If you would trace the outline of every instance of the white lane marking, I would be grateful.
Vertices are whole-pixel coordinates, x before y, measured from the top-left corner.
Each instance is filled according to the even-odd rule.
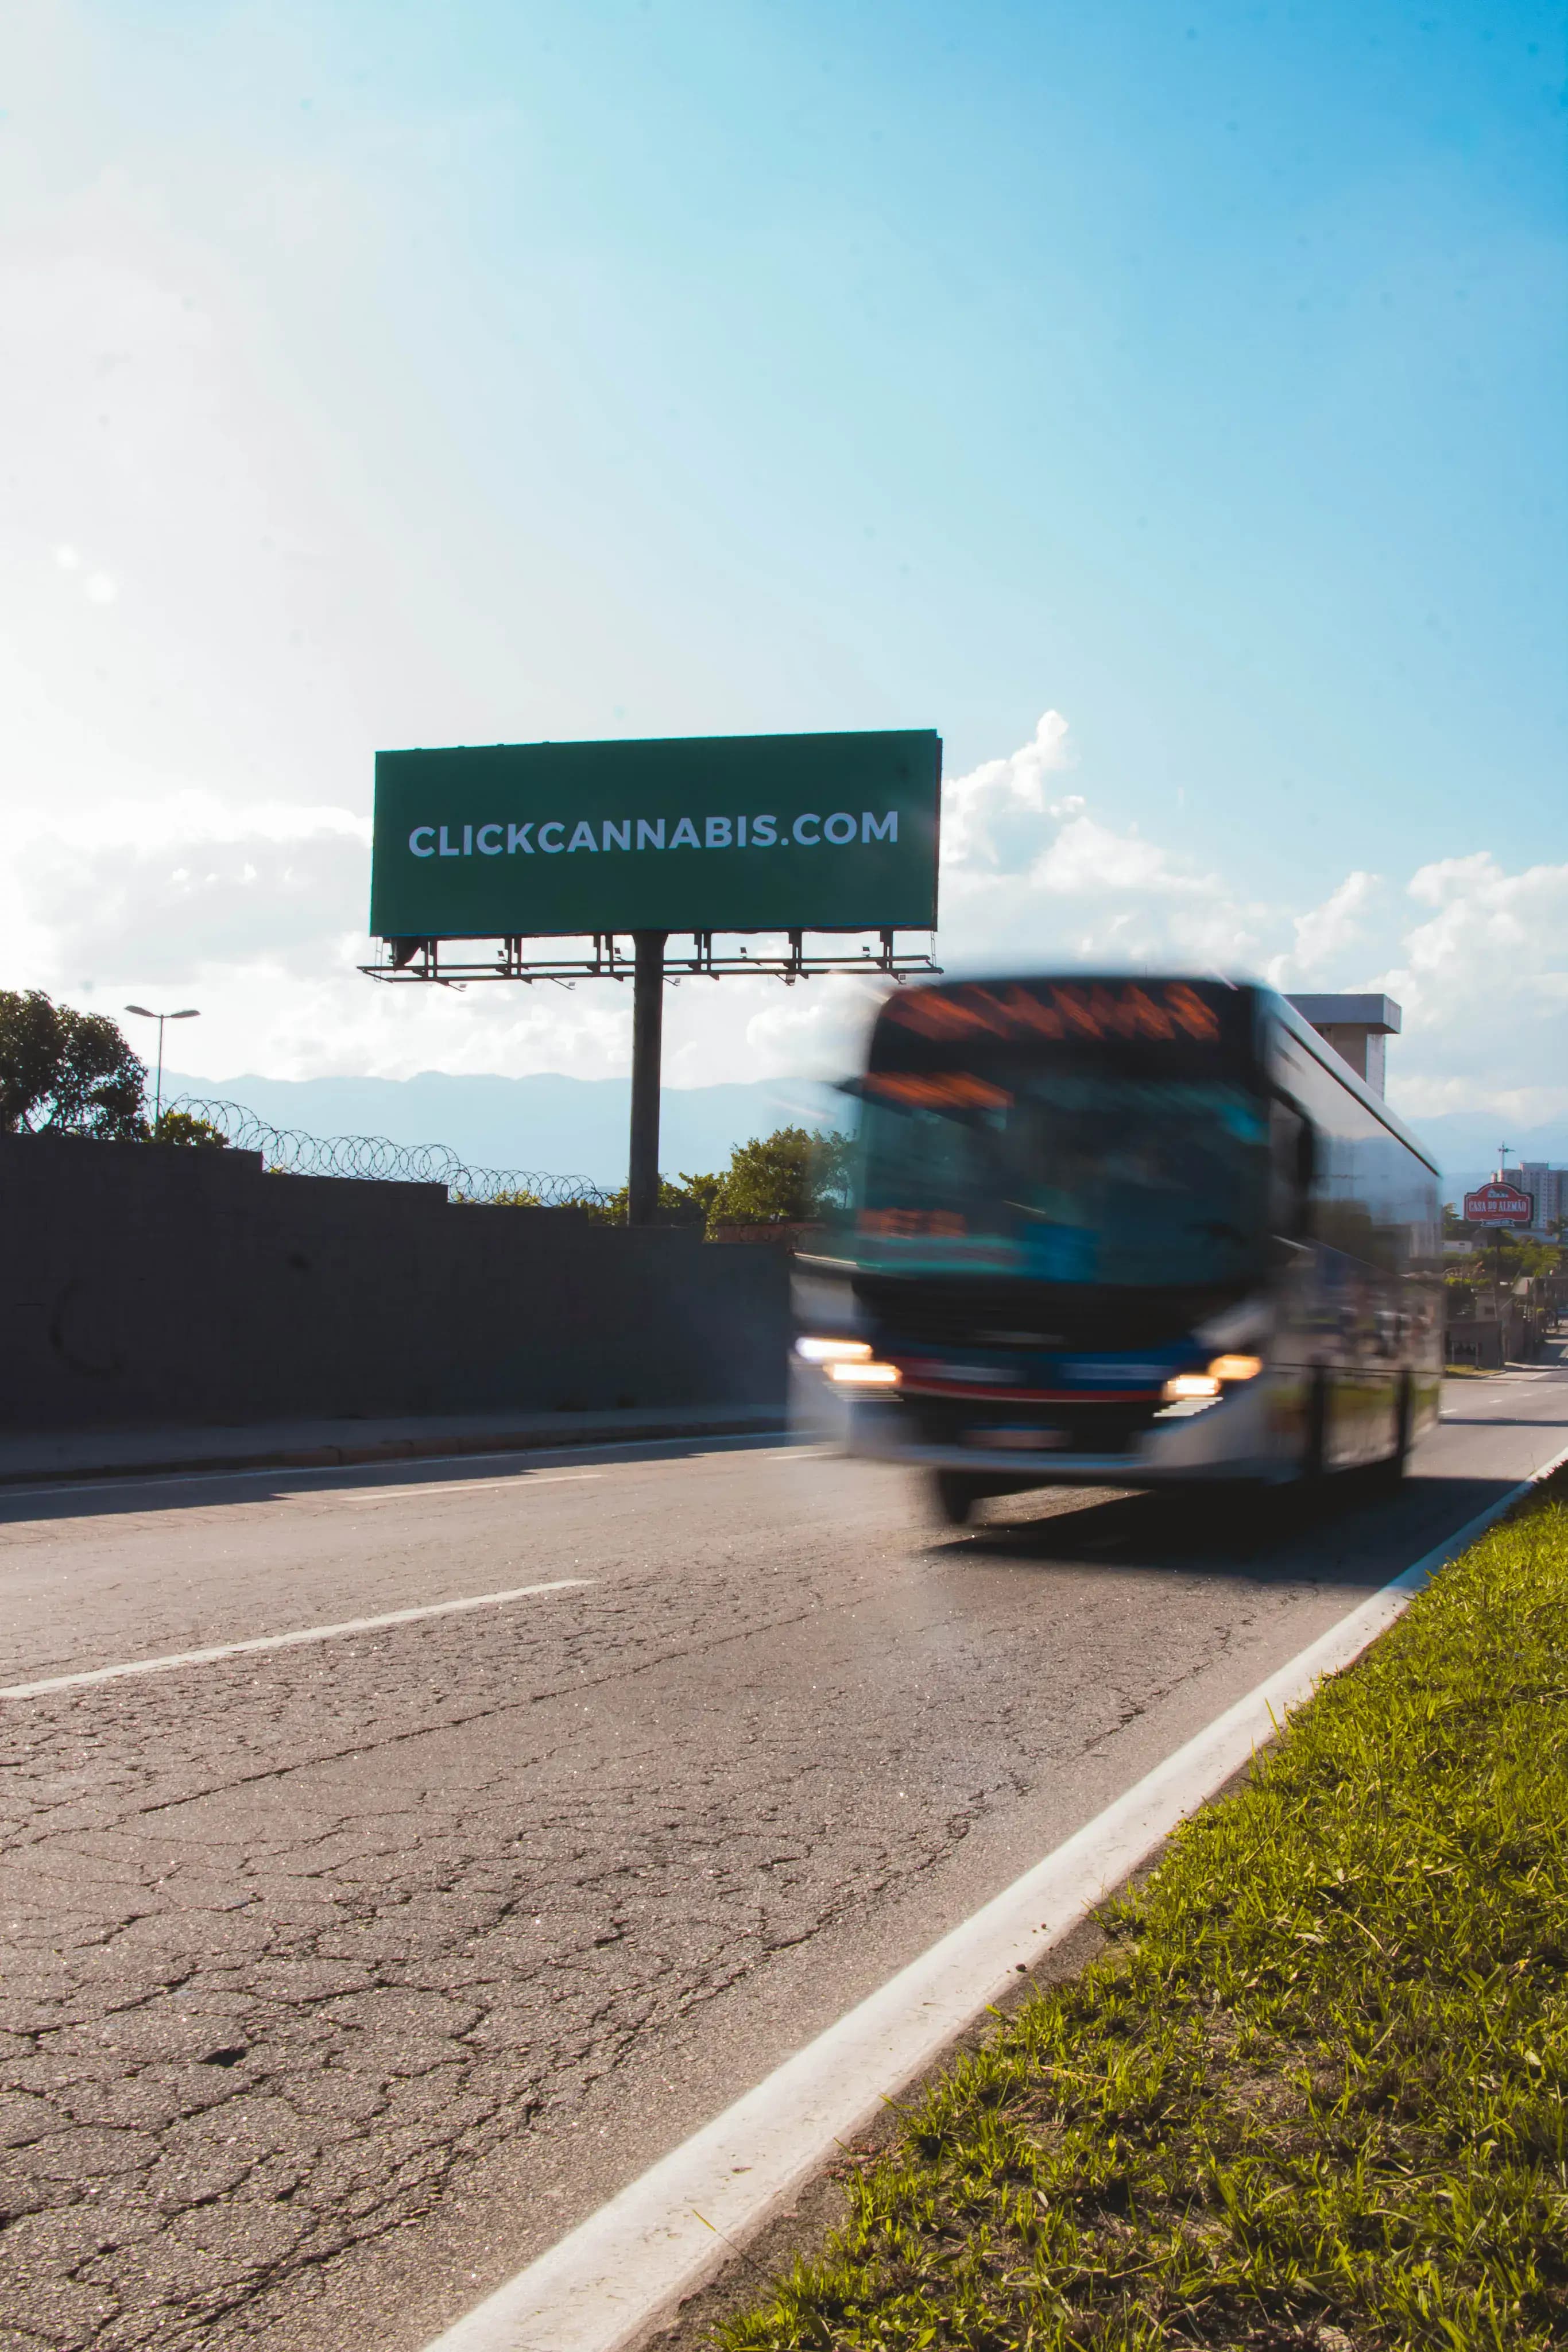
[[[619,2352],[642,2342],[817,2173],[835,2147],[864,2127],[1027,1969],[1145,1861],[1180,1823],[1230,1778],[1325,1675],[1345,1668],[1400,1614],[1428,1578],[1568,1457],[1567,1448],[1378,1591],[1182,1748],[1081,1831],[429,2345],[426,2352]]]
[[[428,1494],[440,1497],[456,1497],[504,1488],[522,1492],[542,1483],[577,1483],[596,1479],[609,1474],[601,1472],[520,1473],[487,1479],[417,1482],[393,1487],[351,1488],[331,1496],[280,1496],[276,1500],[316,1503],[338,1500],[361,1505],[407,1501]]]
[[[245,1654],[268,1652],[485,1608],[500,1606],[526,1598],[584,1587],[596,1580],[573,1577],[381,1614],[78,1672],[0,1688],[0,1699],[22,1699],[111,1680],[209,1663]]]
[[[120,1490],[128,1486],[155,1488],[190,1484],[267,1479],[280,1483],[299,1479],[380,1473],[389,1474],[451,1465],[504,1460],[558,1459],[563,1452],[620,1453],[694,1442],[676,1432],[667,1435],[641,1439],[588,1441],[580,1449],[499,1447],[491,1452],[308,1465],[274,1465],[259,1468],[219,1469],[188,1473],[131,1472],[120,1476],[87,1481],[60,1480],[30,1488],[8,1486],[0,1480],[0,1506],[13,1499],[38,1499]],[[716,1441],[724,1451],[734,1451],[786,1432],[744,1432]],[[654,1454],[647,1466],[661,1466],[661,1457]],[[676,1456],[675,1464],[691,1457]]]

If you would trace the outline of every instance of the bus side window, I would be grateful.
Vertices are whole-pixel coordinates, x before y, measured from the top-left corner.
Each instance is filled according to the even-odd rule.
[[[1281,1238],[1299,1242],[1309,1237],[1312,1228],[1312,1192],[1316,1170],[1315,1136],[1309,1121],[1286,1104],[1278,1101],[1273,1105],[1271,1126],[1272,1197],[1270,1207],[1270,1229]]]

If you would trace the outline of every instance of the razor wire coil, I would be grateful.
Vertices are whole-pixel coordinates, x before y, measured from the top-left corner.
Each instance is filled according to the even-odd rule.
[[[584,1177],[517,1169],[504,1170],[470,1165],[448,1146],[406,1145],[378,1136],[320,1137],[301,1130],[278,1129],[245,1107],[221,1099],[185,1096],[165,1106],[211,1125],[235,1149],[260,1152],[267,1171],[364,1181],[438,1183],[445,1186],[450,1201],[476,1204],[527,1203],[549,1207],[605,1205],[610,1196]]]

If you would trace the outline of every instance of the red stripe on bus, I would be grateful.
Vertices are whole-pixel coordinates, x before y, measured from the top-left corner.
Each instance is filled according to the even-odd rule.
[[[1045,1402],[1061,1403],[1107,1403],[1158,1402],[1164,1391],[1160,1389],[1099,1391],[1076,1390],[1058,1391],[999,1388],[984,1384],[941,1384],[905,1377],[901,1383],[901,1392],[963,1398],[974,1402]]]

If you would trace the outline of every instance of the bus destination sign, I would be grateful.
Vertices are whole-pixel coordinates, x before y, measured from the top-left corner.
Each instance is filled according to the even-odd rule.
[[[883,1019],[927,1038],[956,1041],[988,1036],[1005,1039],[1042,1038],[1057,1042],[1218,1042],[1221,1034],[1221,1010],[1237,992],[1202,982],[1118,980],[1105,981],[951,984],[917,990],[890,1003]]]
[[[549,743],[380,752],[376,761],[371,931],[381,939],[564,936],[648,930],[706,932],[927,929],[936,927],[941,743],[934,730]]]

